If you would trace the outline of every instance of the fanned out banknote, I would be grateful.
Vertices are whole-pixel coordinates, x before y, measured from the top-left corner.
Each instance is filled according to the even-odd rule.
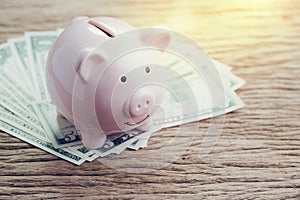
[[[72,124],[61,115],[57,111],[55,106],[52,102],[46,86],[45,77],[46,62],[49,50],[61,31],[61,29],[56,31],[38,32],[26,32],[23,37],[9,39],[6,43],[0,45],[0,69],[1,73],[0,82],[0,129],[9,134],[35,146],[72,163],[79,165],[86,161],[92,161],[97,158],[105,156],[113,153],[118,154],[122,153],[126,148],[136,150],[147,147],[148,141],[152,134],[164,128],[175,126],[185,123],[197,121],[230,112],[238,109],[244,106],[242,101],[234,91],[245,85],[245,81],[232,73],[230,67],[213,59],[214,63],[222,80],[225,90],[226,108],[213,108],[205,106],[184,115],[180,117],[180,112],[176,112],[177,106],[176,101],[172,98],[172,94],[168,94],[170,98],[166,98],[163,103],[167,116],[160,120],[153,120],[156,125],[150,130],[146,132],[138,130],[132,130],[127,132],[117,133],[109,136],[103,146],[97,149],[91,150],[84,147],[81,142],[80,131]],[[191,81],[191,86],[197,91],[199,77],[185,70],[184,64],[168,58],[165,64],[182,70],[182,74],[189,74],[187,80]],[[180,87],[176,87],[179,92],[184,94],[184,91],[180,91]],[[185,99],[186,103],[190,103],[189,99]],[[195,94],[197,102],[200,99]]]

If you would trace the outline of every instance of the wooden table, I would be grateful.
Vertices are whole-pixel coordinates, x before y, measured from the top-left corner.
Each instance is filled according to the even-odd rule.
[[[94,16],[113,16],[124,20],[138,27],[162,25],[188,36],[200,44],[212,57],[233,67],[233,72],[248,82],[238,93],[247,106],[233,113],[227,114],[222,132],[213,150],[206,157],[199,157],[195,151],[199,146],[201,139],[211,120],[200,122],[199,136],[185,153],[172,163],[164,168],[153,171],[137,173],[128,173],[110,168],[98,161],[76,166],[19,140],[3,132],[0,133],[0,176],[0,199],[45,199],[49,198],[76,199],[300,199],[300,51],[300,2],[296,0],[236,0],[182,1],[170,0],[166,1],[152,0],[136,1],[132,0],[98,1],[94,0],[78,1],[66,0],[62,1],[56,0],[0,0],[0,41],[4,42],[9,38],[20,36],[27,31],[44,31],[66,26],[72,17],[81,15]],[[149,148],[156,143],[157,137],[150,141]]]

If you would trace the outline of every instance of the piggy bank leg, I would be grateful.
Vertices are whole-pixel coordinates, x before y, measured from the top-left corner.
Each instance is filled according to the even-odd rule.
[[[85,132],[81,133],[82,140],[82,144],[83,143],[85,147],[93,149],[100,148],[105,143],[106,139],[106,135],[104,134],[96,134],[84,133]]]

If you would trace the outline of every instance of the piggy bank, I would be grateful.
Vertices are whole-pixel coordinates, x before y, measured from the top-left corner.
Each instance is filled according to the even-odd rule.
[[[136,30],[134,27],[120,20],[107,17],[87,18],[89,17],[75,17],[66,28],[59,36],[53,45],[49,53],[47,64],[46,80],[49,93],[58,111],[71,122],[73,122],[80,131],[83,144],[87,147],[92,148],[97,148],[102,146],[106,139],[107,135],[120,132],[136,129],[147,131],[152,127],[151,116],[155,111],[155,105],[159,105],[162,99],[163,92],[161,87],[150,82],[158,76],[157,67],[153,64],[144,64],[147,63],[156,63],[153,61],[159,57],[159,53],[145,53],[142,51],[137,51],[119,58],[115,61],[111,63],[111,54],[116,50],[126,45],[126,41],[117,43],[119,37],[123,34]],[[133,39],[146,46],[156,47],[162,50],[166,48],[170,43],[171,37],[168,31],[161,31],[157,33],[147,33],[134,35]],[[89,126],[84,124],[90,124],[88,118],[95,122],[98,128],[91,130]],[[78,92],[78,84],[87,89],[86,91]],[[113,48],[108,46],[109,42],[114,42]],[[87,94],[90,88],[94,88],[94,91]],[[81,117],[81,111],[84,118],[84,120],[77,119]],[[90,114],[86,110],[91,110]]]

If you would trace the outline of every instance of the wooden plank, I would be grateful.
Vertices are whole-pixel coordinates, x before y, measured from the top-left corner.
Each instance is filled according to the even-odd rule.
[[[247,107],[227,115],[224,126],[216,145],[208,155],[204,157],[199,155],[199,146],[212,120],[200,121],[199,132],[188,150],[170,165],[162,169],[151,171],[143,170],[139,173],[126,173],[110,168],[99,161],[76,166],[25,143],[5,133],[0,132],[0,199],[43,199],[50,198],[77,199],[85,198],[92,199],[293,199],[300,199],[300,65],[300,2],[296,0],[229,0],[225,2],[220,0],[202,1],[181,1],[171,0],[167,1],[149,0],[138,1],[128,0],[104,1],[88,0],[84,1],[34,0],[0,0],[0,42],[4,42],[9,38],[20,36],[26,31],[52,30],[66,26],[73,17],[81,15],[94,16],[111,16],[123,19],[138,27],[147,27],[162,25],[188,36],[197,42],[214,58],[232,66],[233,72],[245,79],[248,83],[237,92],[245,102]],[[156,147],[159,143],[168,142],[170,134],[177,132],[175,127],[152,138],[144,153]]]

